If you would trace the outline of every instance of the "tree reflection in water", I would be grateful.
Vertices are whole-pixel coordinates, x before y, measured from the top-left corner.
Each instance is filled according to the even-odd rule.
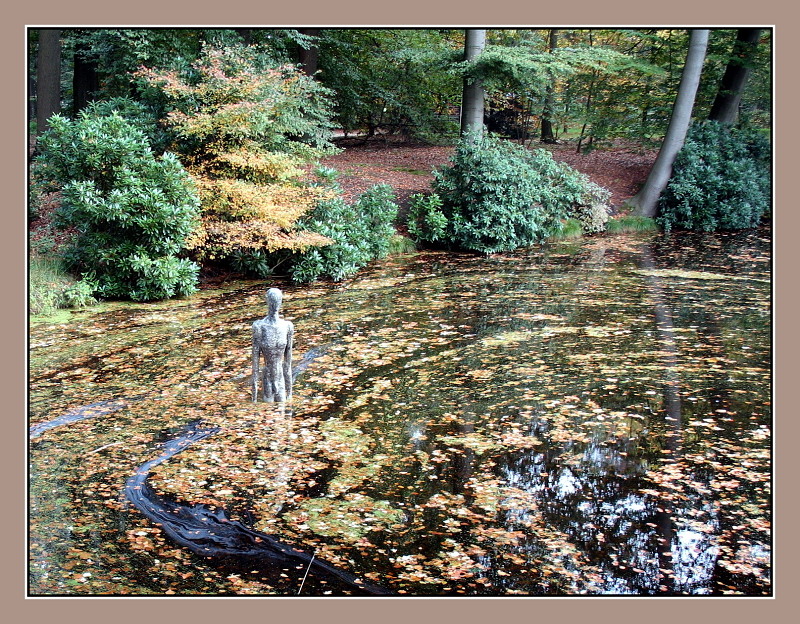
[[[106,313],[103,336],[84,323],[64,329],[65,352],[32,351],[32,423],[84,404],[140,394],[144,385],[161,387],[158,396],[103,416],[103,429],[88,422],[42,432],[32,453],[38,479],[31,490],[38,509],[48,509],[47,493],[59,483],[68,490],[57,515],[33,517],[32,539],[38,564],[34,585],[44,593],[58,592],[72,557],[84,562],[94,547],[56,525],[70,514],[73,525],[91,516],[148,530],[146,520],[86,496],[88,474],[111,492],[126,479],[124,456],[148,457],[148,443],[160,428],[200,417],[221,431],[153,470],[151,487],[169,497],[224,506],[233,518],[307,550],[327,562],[405,595],[609,594],[632,595],[770,593],[770,240],[763,232],[748,234],[608,237],[485,258],[429,253],[390,259],[346,284],[287,290],[285,313],[296,325],[299,352],[329,344],[298,380],[293,410],[283,416],[248,404],[246,383],[236,379],[248,365],[242,341],[249,321],[260,313],[261,284],[193,303],[165,303],[163,309]],[[115,551],[96,559],[125,570],[121,589],[83,580],[72,591],[291,593],[303,571],[284,571],[284,577],[216,572],[213,562],[185,561],[162,542],[144,550],[130,530]],[[176,572],[166,577],[136,575],[127,562],[132,549],[152,561],[172,560]],[[183,577],[200,568],[213,589]],[[92,453],[115,442],[113,431],[125,432],[128,443]],[[31,344],[47,344],[34,327]],[[44,468],[58,463],[71,477]]]

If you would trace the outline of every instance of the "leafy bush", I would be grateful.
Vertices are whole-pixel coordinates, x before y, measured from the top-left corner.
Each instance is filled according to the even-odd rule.
[[[80,308],[95,304],[96,300],[93,295],[95,287],[93,283],[83,280],[76,282],[65,270],[59,257],[35,253],[31,255],[29,266],[29,314],[34,315],[49,315],[62,308]]]
[[[114,97],[106,99],[93,101],[88,104],[84,110],[86,115],[95,117],[108,116],[115,112],[146,135],[154,152],[162,152],[168,147],[169,135],[159,123],[159,114],[155,106],[150,106],[127,97]]]
[[[98,302],[94,297],[94,293],[97,288],[97,284],[90,280],[86,279],[82,279],[68,286],[62,293],[64,307],[75,308],[80,308],[87,307]]]
[[[56,225],[63,228],[76,227],[78,233],[64,253],[68,268],[95,285],[95,294],[110,298],[126,298],[143,301],[186,295],[195,291],[199,266],[177,256],[196,224],[199,203],[188,175],[174,155],[166,153],[160,158],[155,157],[143,132],[115,112],[106,116],[82,112],[74,122],[58,115],[50,119],[51,129],[41,138],[40,172],[43,177],[61,188],[61,205],[56,214]]]
[[[230,260],[232,268],[236,271],[244,274],[262,278],[269,277],[273,272],[272,259],[270,254],[259,248],[254,250],[236,250],[232,252]]]
[[[189,70],[183,72],[148,69],[141,69],[136,75],[163,99],[168,113],[164,121],[172,137],[172,149],[181,156],[196,184],[202,205],[202,223],[189,243],[198,258],[227,259],[244,268],[254,268],[263,275],[263,258],[276,252],[292,253],[331,243],[323,236],[299,227],[299,220],[327,195],[324,189],[306,183],[302,166],[336,150],[330,141],[331,132],[329,91],[297,68],[289,65],[275,67],[253,47],[230,46],[219,48],[207,47]]]
[[[591,234],[605,231],[610,215],[610,208],[608,204],[611,194],[608,190],[592,182],[585,183],[585,191],[579,205],[575,208],[574,213],[575,218],[580,222],[583,232]]]
[[[441,197],[435,193],[425,195],[416,193],[410,197],[410,205],[407,224],[408,231],[414,241],[434,243],[444,238],[447,226],[447,217],[443,214]]]
[[[518,145],[491,135],[480,137],[464,137],[459,143],[450,165],[434,172],[433,189],[442,200],[441,213],[447,221],[442,238],[445,244],[459,248],[487,253],[506,251],[537,243],[560,229],[563,220],[573,215],[577,207],[586,204],[593,192],[585,176],[558,162],[545,150],[530,151]],[[415,215],[431,219],[435,227],[424,234],[429,240],[440,232],[442,222],[433,204],[423,208],[421,204]]]
[[[308,229],[323,235],[334,241],[330,245],[309,250],[297,259],[290,271],[295,282],[308,282],[324,277],[339,281],[351,275],[371,260],[385,256],[389,253],[391,239],[395,232],[393,225],[398,209],[392,188],[384,183],[369,188],[353,204],[349,204],[339,195],[321,202],[302,223]]]
[[[667,231],[675,228],[702,231],[731,230],[756,227],[771,204],[771,152],[768,140],[756,132],[731,128],[716,122],[693,125],[674,164],[672,176],[659,201],[658,224]]]

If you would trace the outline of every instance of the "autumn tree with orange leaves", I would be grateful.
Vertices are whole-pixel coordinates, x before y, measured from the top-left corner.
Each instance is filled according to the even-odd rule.
[[[253,48],[207,48],[188,72],[169,71],[141,68],[136,75],[166,98],[169,112],[163,121],[173,136],[172,151],[178,154],[194,180],[201,199],[202,222],[188,242],[188,247],[201,258],[261,257],[278,252],[296,252],[330,244],[330,239],[299,226],[298,221],[320,201],[327,198],[331,191],[305,182],[303,166],[335,151],[330,139],[331,133],[329,92],[293,65],[270,67]]]

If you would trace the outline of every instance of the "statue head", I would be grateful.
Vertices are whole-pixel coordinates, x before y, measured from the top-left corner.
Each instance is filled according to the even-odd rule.
[[[269,288],[266,294],[266,298],[268,306],[268,311],[270,315],[275,315],[280,308],[282,300],[282,293],[280,289],[276,288]]]

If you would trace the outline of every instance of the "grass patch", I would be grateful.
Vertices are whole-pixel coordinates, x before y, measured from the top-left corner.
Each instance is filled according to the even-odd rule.
[[[581,223],[579,220],[570,218],[563,221],[561,230],[550,234],[547,238],[548,241],[554,241],[573,240],[581,238],[584,234],[583,228]]]
[[[627,215],[623,215],[609,220],[606,225],[606,232],[613,233],[647,232],[658,231],[659,227],[653,219],[641,216]]]
[[[399,234],[392,236],[389,242],[389,255],[397,255],[416,252],[417,248],[416,244],[409,238]]]
[[[60,306],[61,294],[73,281],[63,270],[59,261],[53,257],[35,255],[30,258],[29,267],[29,314],[34,315],[52,315]]]
[[[32,254],[29,261],[29,314],[35,316],[53,316],[59,309],[70,308],[80,308],[96,303],[91,291],[91,287],[84,282],[77,282],[64,270],[61,262],[57,257],[45,255]]]

